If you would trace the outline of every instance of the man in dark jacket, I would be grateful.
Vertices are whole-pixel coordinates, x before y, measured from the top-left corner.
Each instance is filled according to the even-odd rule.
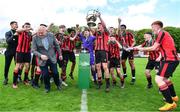
[[[16,21],[12,21],[11,23],[10,21],[11,30],[5,33],[6,43],[7,41],[7,47],[5,53],[5,61],[4,76],[5,78],[3,84],[6,85],[8,84],[8,76],[9,68],[11,64],[11,62],[14,56],[14,60],[15,58],[16,53],[16,49],[18,42],[18,37],[16,31],[16,30],[18,27],[18,23]]]

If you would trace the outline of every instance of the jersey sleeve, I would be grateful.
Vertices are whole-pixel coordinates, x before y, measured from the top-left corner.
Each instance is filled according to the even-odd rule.
[[[161,31],[161,33],[160,31],[157,37],[155,42],[159,43],[160,44],[161,44],[163,39],[165,36],[165,32]]]

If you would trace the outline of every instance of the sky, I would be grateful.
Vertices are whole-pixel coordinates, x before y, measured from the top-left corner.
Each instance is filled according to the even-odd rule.
[[[112,26],[113,27],[117,27],[117,19],[119,16],[122,20],[122,24],[126,24],[128,29],[139,30],[145,28],[151,28],[151,23],[156,20],[160,20],[164,22],[164,26],[171,26],[180,27],[180,0],[0,0],[0,38],[5,38],[4,33],[10,29],[9,23],[14,20],[18,22],[19,28],[26,22],[30,22],[33,28],[36,29],[42,23],[47,24],[47,25],[53,22],[55,25],[59,25],[63,24],[69,27],[75,26],[77,23],[81,26],[87,26],[86,18],[87,12],[92,9],[98,9],[101,13],[101,15],[105,22],[108,27]]]

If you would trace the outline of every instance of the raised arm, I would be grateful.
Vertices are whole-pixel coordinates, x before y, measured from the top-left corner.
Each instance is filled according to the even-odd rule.
[[[121,37],[122,37],[121,32],[121,20],[122,19],[118,18],[118,36]]]
[[[19,33],[29,30],[34,30],[31,28],[25,28],[27,29],[23,28],[21,29],[16,30],[17,33]]]

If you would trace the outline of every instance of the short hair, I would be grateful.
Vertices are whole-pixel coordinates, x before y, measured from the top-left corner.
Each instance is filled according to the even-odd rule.
[[[163,27],[163,22],[158,20],[159,21],[155,21],[150,25],[159,25],[162,29]]]
[[[67,26],[63,25],[60,25],[59,28],[65,28]]]
[[[47,26],[46,24],[40,24],[40,26],[48,27]]]
[[[10,24],[11,25],[18,22],[15,21],[11,21]]]
[[[152,36],[152,32],[146,32],[143,34],[148,34]]]
[[[126,29],[127,28],[125,24],[122,24],[121,27],[124,27]]]
[[[28,22],[27,22],[25,23],[23,24],[25,25],[32,25]]]
[[[90,31],[89,28],[85,27],[84,30],[85,31]]]
[[[69,34],[73,32],[77,32],[72,28],[68,28],[67,31]]]

